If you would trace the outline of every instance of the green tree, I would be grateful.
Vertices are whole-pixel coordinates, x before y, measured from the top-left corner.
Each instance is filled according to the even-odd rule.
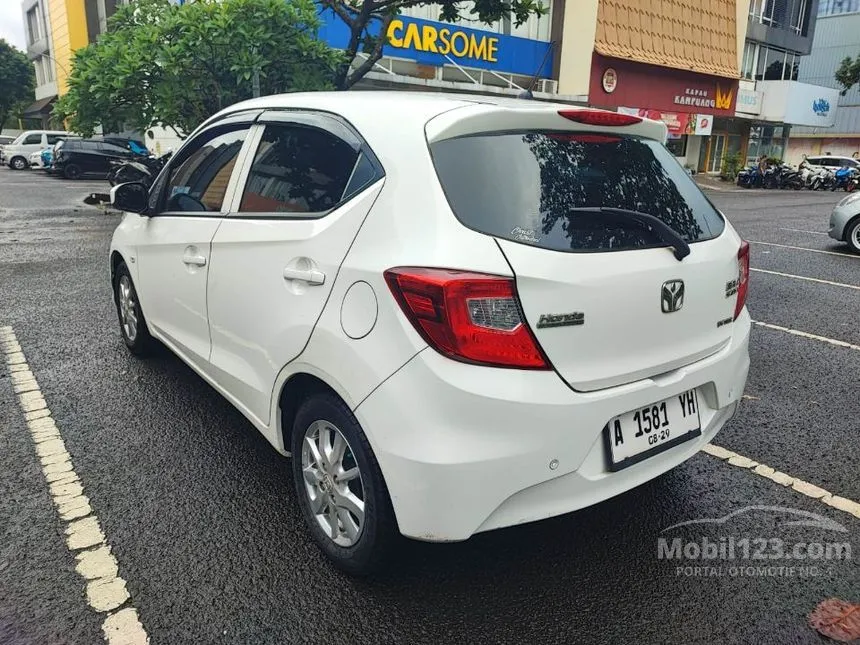
[[[260,95],[330,88],[342,54],[315,38],[320,25],[313,0],[200,0],[182,5],[171,4],[168,0],[139,0],[119,8],[110,21],[108,31],[93,44],[74,53],[68,93],[59,100],[55,112],[68,119],[71,129],[89,135],[99,125],[106,131],[115,131],[123,126],[145,131],[156,124],[170,127],[183,137],[219,109],[253,96],[256,76]]]
[[[382,56],[384,46],[387,42],[387,33],[390,21],[404,9],[421,6],[439,7],[441,21],[455,22],[467,16],[486,24],[496,22],[504,18],[512,18],[516,26],[520,26],[532,15],[545,15],[548,11],[539,0],[474,0],[467,13],[461,0],[320,0],[323,7],[340,18],[350,30],[350,39],[346,48],[344,60],[338,69],[335,82],[338,89],[349,89],[369,72]],[[358,64],[360,53],[367,54],[362,56]]]
[[[835,74],[835,79],[843,88],[841,92],[843,96],[856,84],[860,83],[860,54],[855,60],[850,57],[846,57],[841,63]]]
[[[3,128],[8,118],[22,111],[27,103],[31,102],[34,98],[35,75],[33,67],[24,53],[11,46],[6,40],[0,38],[0,131]]]

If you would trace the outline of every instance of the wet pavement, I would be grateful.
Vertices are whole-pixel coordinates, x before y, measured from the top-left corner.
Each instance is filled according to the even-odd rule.
[[[180,361],[164,351],[148,361],[134,360],[121,343],[108,280],[107,249],[118,218],[82,204],[82,198],[105,182],[71,182],[0,167],[0,327],[11,325],[40,385],[119,565],[140,619],[153,644],[327,642],[388,643],[825,643],[807,624],[808,612],[828,596],[860,601],[858,518],[704,453],[654,481],[602,504],[551,520],[476,536],[462,544],[436,545],[402,541],[387,572],[365,581],[350,580],[329,567],[307,536],[291,486],[288,461],[276,454],[243,417]],[[824,338],[808,338],[761,326],[753,328],[751,373],[742,410],[714,443],[854,501],[860,500],[860,261],[824,235],[830,210],[843,193],[711,190],[708,194],[752,245],[752,267],[777,273],[753,272],[749,306],[753,319]],[[100,643],[103,617],[88,607],[84,583],[77,575],[3,361],[0,365],[0,644]],[[775,557],[777,543],[855,546],[850,558]],[[666,557],[663,545],[734,544],[735,557]],[[723,517],[751,506],[779,508],[747,510],[723,523],[668,528],[689,520]],[[823,519],[790,526],[806,513]],[[827,339],[847,342],[855,348],[830,344]]]

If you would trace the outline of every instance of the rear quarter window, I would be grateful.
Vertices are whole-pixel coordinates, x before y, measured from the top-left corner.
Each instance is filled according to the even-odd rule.
[[[712,239],[723,233],[725,221],[667,149],[659,142],[627,136],[527,131],[467,136],[431,143],[431,153],[442,188],[456,217],[469,228],[497,237],[559,251],[575,252],[621,250],[666,245],[643,225],[600,214],[576,212],[577,208],[610,207],[642,212],[657,217],[691,243]]]

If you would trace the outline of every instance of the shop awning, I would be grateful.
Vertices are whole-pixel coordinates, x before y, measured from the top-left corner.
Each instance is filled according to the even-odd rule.
[[[735,79],[739,78],[736,31],[737,27],[735,0],[651,0],[647,3],[640,0],[601,0],[599,4],[595,49],[601,55]]]
[[[29,118],[38,117],[47,114],[51,111],[51,106],[56,99],[56,97],[50,97],[42,99],[36,101],[32,104],[23,112],[23,116]]]

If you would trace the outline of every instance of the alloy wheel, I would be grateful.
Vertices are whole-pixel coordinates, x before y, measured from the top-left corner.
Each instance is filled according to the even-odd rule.
[[[27,166],[27,162],[22,158],[18,157],[14,159],[13,158],[12,162],[12,167],[16,170],[24,170]]]
[[[336,544],[343,547],[350,547],[357,543],[363,530],[365,517],[365,492],[361,474],[352,449],[343,433],[333,423],[320,420],[311,423],[305,433],[302,443],[301,459],[304,487],[311,510],[324,533]]]
[[[129,342],[133,343],[137,337],[138,329],[138,322],[135,297],[128,275],[122,275],[119,280],[118,287],[118,301],[123,332]]]

